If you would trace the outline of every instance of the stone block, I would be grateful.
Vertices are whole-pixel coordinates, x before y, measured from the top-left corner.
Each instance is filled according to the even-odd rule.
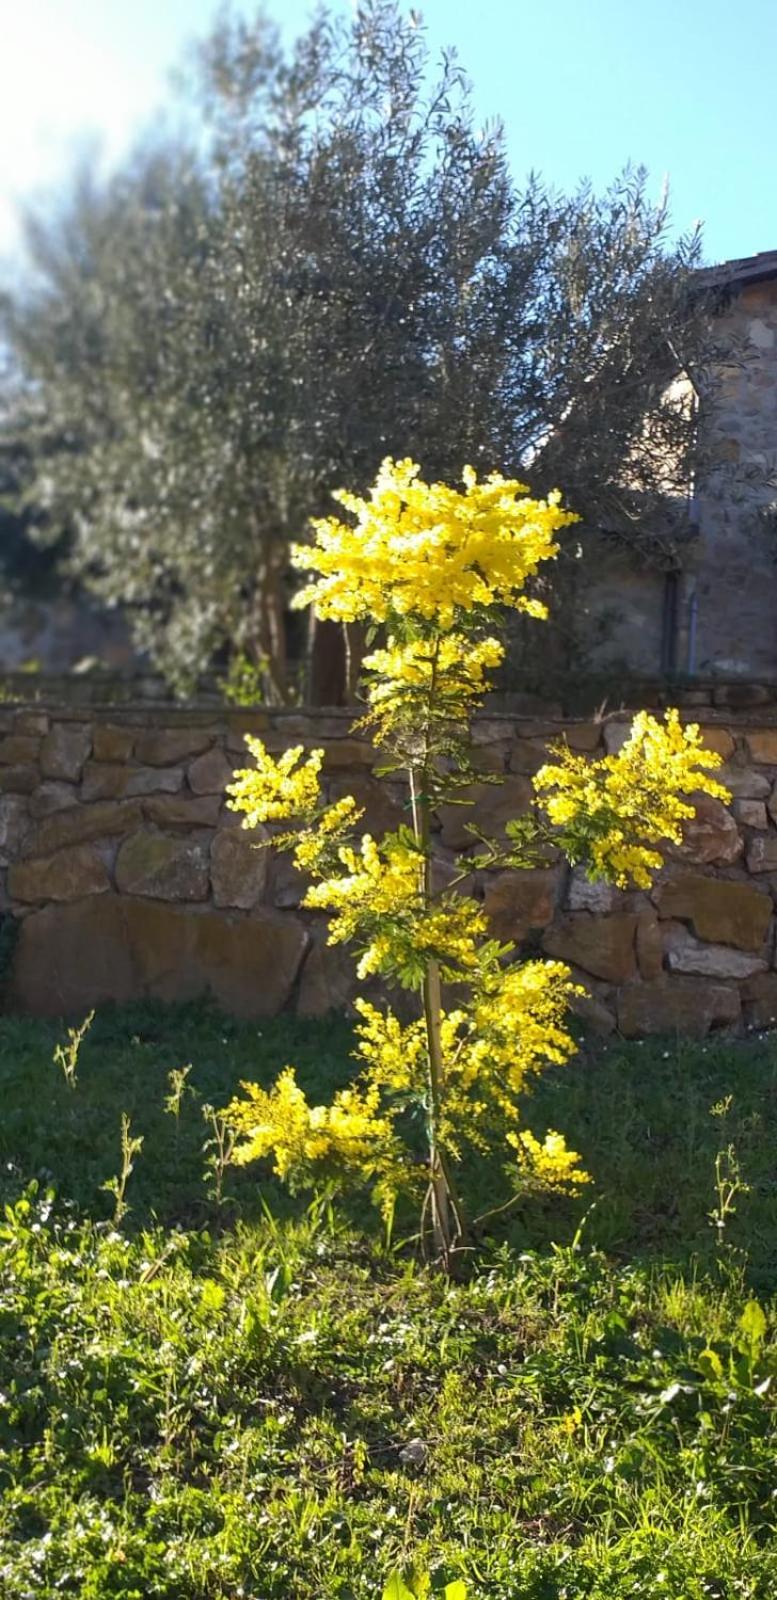
[[[615,909],[619,903],[620,893],[614,886],[602,880],[590,880],[582,867],[575,867],[571,873],[567,895],[567,905],[570,910],[591,912],[599,914],[604,914]]]
[[[196,795],[205,795],[216,794],[223,797],[227,786],[233,781],[235,766],[234,761],[229,761],[221,749],[216,747],[194,759],[188,770],[188,783]]]
[[[748,730],[746,737],[746,744],[751,761],[757,764],[766,765],[777,765],[777,726],[754,730]]]
[[[765,800],[771,792],[772,782],[765,774],[757,772],[748,767],[726,766],[715,773],[715,778],[724,784],[734,799],[748,799]]]
[[[111,887],[109,874],[103,859],[92,845],[82,843],[43,858],[30,858],[11,865],[8,874],[8,891],[12,900],[29,903],[71,901],[89,895],[106,893]]]
[[[221,798],[217,795],[195,796],[185,791],[179,794],[165,794],[153,795],[144,801],[144,814],[149,821],[160,827],[214,827],[218,825],[221,809]]]
[[[5,766],[23,765],[37,762],[41,745],[41,738],[36,736],[13,733],[0,740],[0,765]]]
[[[330,1011],[343,1011],[364,988],[356,978],[353,954],[342,945],[329,946],[322,931],[317,931],[311,942],[300,976],[296,1008],[298,1016],[323,1017]]]
[[[636,932],[636,950],[639,973],[644,980],[652,980],[659,977],[663,968],[663,943],[661,930],[657,917],[651,912],[638,914]]]
[[[734,737],[726,728],[713,725],[705,725],[700,728],[701,740],[703,747],[719,755],[726,762],[733,756],[736,747]]]
[[[485,773],[504,773],[507,768],[512,748],[510,741],[488,743],[477,746],[472,753],[472,763],[475,771]]]
[[[240,908],[250,910],[262,900],[267,883],[269,849],[261,845],[256,830],[246,831],[234,828],[219,830],[211,846],[211,878],[214,902],[217,906]]]
[[[593,993],[587,985],[585,973],[573,972],[576,982],[584,988],[585,992],[570,996],[569,1011],[582,1022],[585,1029],[601,1037],[606,1037],[612,1034],[616,1026],[615,1010],[604,999]]]
[[[210,728],[193,726],[188,728],[162,729],[151,729],[139,732],[135,740],[135,757],[139,762],[153,766],[166,767],[173,766],[208,749],[213,741],[213,732]]]
[[[133,834],[122,842],[117,857],[115,871],[116,885],[120,892],[167,900],[198,901],[207,898],[209,883],[209,840],[194,839],[143,830]]]
[[[766,971],[769,963],[762,957],[726,946],[707,944],[697,939],[684,928],[681,936],[675,937],[668,952],[667,959],[670,970],[687,974],[717,978],[741,980]]]
[[[99,800],[109,800],[125,798],[131,768],[124,763],[106,763],[89,760],[84,766],[80,794],[81,799],[87,803]]]
[[[630,737],[632,725],[632,717],[625,719],[608,719],[603,722],[603,740],[607,754],[617,754]]]
[[[49,905],[28,915],[21,922],[13,955],[9,986],[9,1008],[37,1015],[82,1017],[91,1007],[111,1002],[123,1004],[142,996],[122,914],[122,903],[115,895],[95,896],[69,904]]]
[[[264,739],[270,728],[270,719],[266,712],[257,710],[253,711],[246,710],[227,714],[227,725],[226,744],[228,751],[236,753],[244,758],[246,754],[245,737],[249,735]],[[296,742],[294,738],[289,738],[287,743],[292,744]],[[245,759],[241,762],[245,766]]]
[[[143,820],[142,808],[138,801],[111,802],[69,808],[42,820],[26,842],[25,853],[46,854],[72,844],[125,834],[140,826]]]
[[[766,829],[768,825],[767,809],[763,801],[744,799],[738,799],[733,802],[733,812],[739,823],[747,827],[758,829]]]
[[[358,826],[358,831],[371,834],[378,839],[386,832],[395,831],[401,823],[409,821],[409,813],[393,801],[384,784],[362,772],[354,775],[336,774],[329,782],[329,799],[333,801],[347,795],[352,795],[358,806],[363,809],[364,815]]]
[[[300,904],[309,883],[309,878],[297,869],[292,858],[287,853],[268,853],[268,864],[269,896],[274,906],[283,909],[295,908]]]
[[[169,768],[135,768],[127,769],[129,774],[126,792],[127,797],[143,796],[156,793],[176,794],[182,789],[184,781],[184,769],[180,766]]]
[[[689,935],[689,931],[686,924],[678,920],[662,919],[659,924],[662,943],[662,950],[665,957],[671,951],[685,943]]]
[[[20,854],[30,828],[30,819],[27,799],[19,795],[0,795],[0,861],[7,863],[14,860]]]
[[[517,739],[510,752],[509,767],[511,772],[532,776],[552,759],[548,751],[547,745],[544,741],[533,739]]]
[[[472,726],[472,739],[473,745],[479,748],[494,744],[502,744],[511,743],[514,735],[514,725],[511,717],[502,717],[476,717]]]
[[[566,742],[570,749],[579,753],[594,753],[600,750],[603,745],[603,722],[588,722],[567,725],[561,731],[560,742]]]
[[[741,1015],[741,1003],[738,989],[730,984],[701,979],[665,976],[651,983],[630,983],[621,988],[617,997],[617,1015],[619,1031],[627,1038],[665,1034],[704,1037],[712,1028],[737,1024]]]
[[[324,749],[323,771],[366,769],[371,769],[378,759],[373,745],[367,741],[353,738],[338,738],[319,745],[314,732],[312,736],[312,746]]]
[[[633,913],[617,913],[600,917],[593,917],[586,913],[573,913],[558,920],[546,933],[543,940],[543,948],[548,955],[573,963],[588,973],[614,983],[624,983],[636,976],[635,938],[637,918]]]
[[[772,697],[772,691],[769,686],[753,683],[743,682],[717,685],[713,691],[713,706],[739,710],[744,710],[757,705],[768,705]]]
[[[132,755],[137,731],[134,727],[97,723],[94,728],[92,753],[96,761],[107,763],[128,761]]]
[[[777,870],[777,835],[770,833],[754,835],[750,840],[747,851],[746,862],[749,871],[754,874],[766,872],[772,872]]]
[[[711,943],[729,944],[744,950],[759,952],[765,939],[772,911],[772,898],[752,885],[708,877],[689,872],[681,872],[659,883],[653,896],[661,918],[677,918],[690,922],[698,937]]]
[[[777,1024],[777,972],[759,973],[746,980],[741,989],[746,1024],[754,1028],[768,1028]]]
[[[251,916],[119,896],[111,894],[36,910],[23,919],[13,959],[9,998],[12,1006],[37,1015],[81,1015],[93,1005],[154,997],[176,1002],[208,995],[228,1011],[247,1017],[274,1015],[285,1006],[292,991],[308,939],[297,920],[268,913]]]
[[[78,803],[78,794],[74,785],[59,780],[49,780],[40,784],[32,794],[29,803],[30,816],[39,819],[69,808]]]
[[[502,941],[512,941],[519,943],[533,930],[547,928],[554,916],[560,880],[560,869],[556,868],[502,871],[487,880],[483,906],[495,937]]]
[[[81,789],[81,798],[86,802],[133,797],[157,792],[176,793],[181,789],[184,779],[183,767],[164,768],[156,767],[143,768],[121,763],[100,763],[89,760],[84,767]]]
[[[507,777],[502,784],[476,784],[462,790],[462,798],[474,800],[474,805],[445,804],[439,808],[442,844],[453,849],[463,849],[475,842],[467,829],[469,824],[474,822],[486,835],[497,837],[503,835],[506,822],[525,814],[533,803],[534,795],[529,777],[517,774]]]
[[[683,825],[683,845],[670,847],[669,853],[698,864],[731,864],[743,854],[744,844],[735,819],[727,808],[719,800],[699,791],[689,798],[695,809],[695,815]]]
[[[38,767],[31,765],[0,767],[0,794],[31,794],[38,785],[40,776]]]
[[[291,995],[309,938],[298,920],[267,911],[250,916],[203,908],[177,907],[147,901],[145,914],[133,909],[127,918],[128,931],[143,991],[162,1000],[194,999],[208,993],[226,1010],[244,1017],[274,1015],[284,1007]]]
[[[83,767],[91,751],[92,731],[90,725],[74,722],[61,722],[54,725],[41,743],[40,764],[42,776],[74,782],[80,778]]]
[[[24,735],[32,735],[41,738],[49,732],[50,722],[48,714],[40,712],[21,711],[13,718],[13,732]]]

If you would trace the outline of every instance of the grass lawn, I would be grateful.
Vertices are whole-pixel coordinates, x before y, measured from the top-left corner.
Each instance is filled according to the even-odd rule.
[[[367,1205],[345,1213],[290,1198],[255,1170],[229,1169],[218,1204],[203,1104],[224,1105],[243,1076],[267,1080],[293,1060],[304,1088],[325,1094],[348,1077],[349,1026],[342,1020],[239,1024],[206,1009],[105,1011],[84,1041],[73,1090],[51,1056],[63,1030],[38,1022],[0,1017],[0,1179],[6,1210],[0,1233],[0,1594],[14,1600],[43,1596],[177,1600],[379,1600],[391,1572],[400,1570],[418,1594],[437,1595],[458,1578],[475,1600],[774,1600],[777,1595],[777,1343],[777,1042],[608,1045],[541,1079],[525,1111],[529,1127],[563,1129],[595,1180],[580,1200],[527,1202],[482,1230],[469,1279],[453,1285],[422,1267],[402,1241],[404,1218],[388,1243]],[[127,1217],[113,1226],[114,1196],[103,1186],[119,1171],[121,1113],[143,1142],[126,1187]],[[709,1215],[731,1164],[732,1146],[745,1183],[718,1249]],[[506,1199],[495,1171],[464,1175],[473,1214]],[[177,1119],[164,1110],[170,1069],[192,1063]]]

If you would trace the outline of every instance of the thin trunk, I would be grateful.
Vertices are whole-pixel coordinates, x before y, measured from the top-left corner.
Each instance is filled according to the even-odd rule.
[[[367,652],[365,627],[359,623],[343,624],[343,630],[345,649],[345,680],[344,691],[346,704],[352,705],[357,702],[359,685],[364,657]]]
[[[266,698],[272,704],[285,704],[289,698],[286,620],[287,601],[283,581],[283,572],[287,548],[280,540],[263,540],[263,558],[259,566],[253,607],[256,644],[264,677]]]
[[[451,1257],[463,1234],[463,1215],[440,1137],[445,1095],[445,1067],[441,1036],[442,1002],[439,962],[430,959],[426,964],[422,987],[422,998],[427,1041],[428,1087],[429,1198],[435,1247],[446,1268],[450,1269]],[[424,854],[421,883],[422,894],[426,904],[430,903],[433,891],[432,878],[430,808],[424,769],[413,769],[410,773],[411,798],[414,832]]]

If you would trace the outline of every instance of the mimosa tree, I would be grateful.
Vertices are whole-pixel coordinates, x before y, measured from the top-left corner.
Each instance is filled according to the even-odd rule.
[[[269,1091],[250,1083],[226,1113],[239,1136],[234,1159],[271,1158],[280,1177],[299,1187],[327,1180],[368,1186],[385,1212],[401,1192],[419,1190],[422,1235],[446,1264],[467,1232],[456,1172],[466,1152],[502,1151],[516,1181],[564,1189],[587,1181],[578,1156],[554,1130],[539,1139],[520,1123],[520,1095],[529,1075],[568,1059],[575,1047],[564,1020],[576,985],[560,961],[518,960],[515,946],[492,937],[481,902],[462,890],[474,867],[536,867],[558,849],[594,877],[646,887],[662,859],[656,847],[665,839],[679,841],[694,790],[725,797],[727,792],[708,773],[721,759],[700,746],[699,731],[669,712],[663,725],[641,713],[620,753],[589,762],[564,748],[534,778],[536,802],[530,814],[508,823],[503,840],[488,840],[473,825],[472,842],[444,883],[435,867],[433,818],[442,804],[468,805],[473,780],[482,781],[471,736],[472,719],[504,654],[497,623],[507,607],[544,619],[546,609],[529,591],[536,572],[557,553],[556,535],[573,519],[556,494],[533,500],[522,484],[494,475],[480,483],[471,467],[463,471],[463,490],[421,480],[416,464],[387,459],[367,500],[340,491],[335,497],[352,520],[317,522],[315,545],[296,550],[295,563],[313,575],[297,599],[322,618],[380,628],[383,642],[365,659],[366,726],[381,750],[384,774],[407,774],[409,822],[378,840],[360,830],[362,812],[350,796],[326,805],[319,790],[323,751],[291,748],[276,761],[257,738],[246,739],[256,766],[236,774],[229,801],[250,829],[270,824],[272,846],[290,849],[298,866],[312,877],[303,904],[330,913],[329,940],[354,945],[360,979],[373,975],[418,995],[417,1017],[402,1021],[389,1007],[356,1000],[359,1075],[326,1106],[310,1106],[288,1065]],[[420,1110],[426,1135],[425,1171],[413,1160],[406,1133]]]

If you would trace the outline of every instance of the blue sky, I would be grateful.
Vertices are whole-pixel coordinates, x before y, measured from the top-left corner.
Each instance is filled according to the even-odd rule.
[[[516,175],[535,169],[560,188],[572,187],[585,176],[602,188],[628,159],[648,166],[656,196],[668,175],[675,225],[682,230],[703,219],[708,260],[777,248],[777,175],[773,109],[777,43],[777,0],[752,0],[742,13],[723,0],[545,0],[429,0],[420,6],[433,50],[452,43],[473,80],[479,114],[502,117]],[[75,153],[96,140],[108,161],[118,157],[164,99],[166,75],[192,33],[205,30],[215,10],[214,0],[0,0],[0,254],[12,251],[16,240],[15,201],[37,191],[55,193]],[[277,0],[270,8],[290,33],[302,25],[310,9],[307,0]]]

